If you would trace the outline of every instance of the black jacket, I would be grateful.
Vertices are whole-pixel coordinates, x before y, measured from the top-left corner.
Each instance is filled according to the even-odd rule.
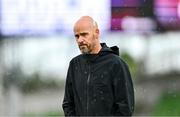
[[[134,91],[132,81],[128,67],[125,63],[119,56],[119,49],[115,46],[110,48],[104,43],[101,44],[102,48],[98,54],[82,54],[72,59],[69,66],[66,82],[65,89],[65,93],[63,103],[63,108],[65,116],[122,116],[126,115],[131,116],[134,110]]]

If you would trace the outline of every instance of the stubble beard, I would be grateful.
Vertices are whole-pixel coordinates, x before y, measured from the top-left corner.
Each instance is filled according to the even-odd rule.
[[[85,44],[81,46],[80,44],[79,47],[79,48],[82,54],[91,54],[91,53],[95,47],[96,45],[95,41],[90,44]],[[93,40],[95,38],[93,34]]]
[[[79,46],[79,48],[82,54],[92,54],[90,53],[94,50],[92,49],[95,48],[95,44],[93,42],[91,45],[87,45]]]
[[[79,46],[79,48],[82,54],[90,54],[90,50],[88,46],[89,45],[82,45],[84,46]]]

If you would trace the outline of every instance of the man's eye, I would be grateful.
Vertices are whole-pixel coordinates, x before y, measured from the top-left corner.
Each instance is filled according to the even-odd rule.
[[[75,39],[76,37],[78,40],[79,36],[80,35],[75,35]]]

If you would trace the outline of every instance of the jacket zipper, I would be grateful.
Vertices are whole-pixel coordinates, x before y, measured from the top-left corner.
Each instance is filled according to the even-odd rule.
[[[87,81],[87,109],[86,107],[87,111],[87,116],[89,112],[88,113],[89,109],[89,89],[90,77],[91,76],[90,71],[90,65],[88,65],[89,67],[89,71]]]

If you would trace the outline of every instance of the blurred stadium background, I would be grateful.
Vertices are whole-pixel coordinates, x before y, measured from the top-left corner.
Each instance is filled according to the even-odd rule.
[[[120,49],[120,55],[129,65],[133,78],[135,90],[135,97],[136,104],[134,116],[138,116],[142,115],[147,116],[179,116],[180,114],[180,26],[180,0],[93,0],[0,0],[0,87],[0,116],[63,116],[61,104],[63,96],[65,79],[69,62],[72,58],[80,53],[74,39],[72,30],[74,22],[83,15],[88,15],[93,17],[98,22],[101,32],[101,42],[105,42],[110,46],[117,45]]]

